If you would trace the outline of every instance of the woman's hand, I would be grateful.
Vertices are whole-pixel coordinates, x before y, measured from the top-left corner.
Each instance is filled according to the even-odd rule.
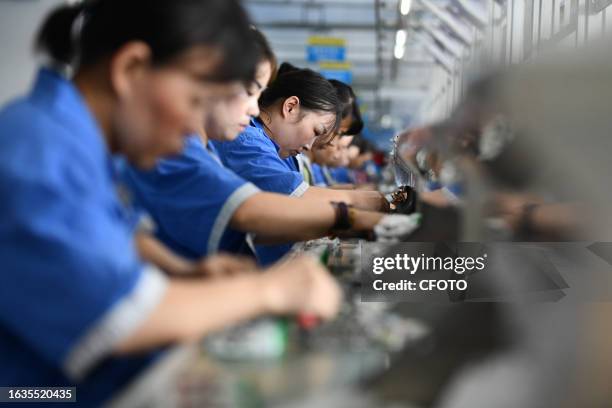
[[[339,287],[327,270],[314,258],[310,256],[303,256],[275,265],[264,272],[261,276],[262,291],[266,308],[270,314],[294,314],[303,313],[312,314],[326,320],[333,318],[339,311],[342,295]]]
[[[356,208],[371,211],[383,212],[384,213],[390,212],[391,208],[390,203],[383,194],[377,191],[352,191],[351,194],[352,199],[350,203]]]
[[[193,264],[191,274],[215,278],[230,276],[245,273],[257,272],[257,266],[254,260],[249,257],[224,254],[218,254],[216,255],[208,256]]]

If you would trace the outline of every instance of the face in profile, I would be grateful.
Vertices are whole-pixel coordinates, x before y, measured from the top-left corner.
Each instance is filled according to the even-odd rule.
[[[203,127],[204,133],[209,139],[223,141],[227,141],[232,140],[249,125],[251,115],[256,115],[258,111],[256,104],[253,104],[245,85],[241,82],[237,81],[227,85],[227,90],[226,94],[219,97],[205,114],[203,122]]]
[[[179,56],[171,63],[161,66],[153,66],[150,61],[138,62],[137,58],[123,71],[115,73],[113,79],[118,99],[112,117],[113,142],[115,150],[125,155],[130,162],[137,166],[145,169],[154,166],[157,160],[162,157],[178,154],[182,151],[184,138],[194,133],[200,128],[206,114],[214,105],[214,101],[228,93],[228,85],[205,80],[211,76],[219,62],[218,54],[206,48],[195,48]]]
[[[315,143],[312,149],[312,153],[313,161],[318,164],[326,166],[334,166],[340,159],[341,152],[339,147],[338,140],[339,138],[336,136],[330,141],[326,143]]]
[[[312,153],[313,159],[316,163],[332,167],[346,167],[349,163],[349,146],[353,139],[353,136],[342,136],[336,135],[332,140],[325,143],[315,143],[312,149]]]
[[[225,97],[217,99],[212,108],[208,111],[204,120],[204,131],[208,138],[221,141],[230,141],[236,138],[249,124],[251,118],[259,115],[258,100],[266,85],[270,79],[271,73],[271,64],[267,61],[263,61],[258,64],[254,81],[249,84],[245,84],[241,82],[234,82],[228,85],[227,94]]]
[[[345,167],[349,166],[350,162],[350,153],[349,149],[350,145],[353,140],[354,136],[340,136],[338,143],[340,152],[337,163],[335,166],[340,167]]]
[[[335,114],[321,111],[312,111],[301,108],[298,97],[289,97],[284,103],[282,109],[282,114],[278,119],[278,123],[274,123],[274,132],[276,141],[280,147],[279,154],[282,158],[293,156],[305,151],[309,151],[317,138],[325,137],[329,134],[334,125],[336,118]]]

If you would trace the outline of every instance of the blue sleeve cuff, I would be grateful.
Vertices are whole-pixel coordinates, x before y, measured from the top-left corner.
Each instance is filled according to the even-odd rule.
[[[84,333],[66,357],[63,363],[63,369],[68,378],[75,381],[84,378],[92,368],[112,352],[116,345],[131,335],[147,318],[152,311],[159,303],[165,294],[168,282],[164,274],[154,267],[148,265],[143,271],[132,291],[121,299]]]
[[[209,255],[217,252],[223,235],[234,213],[241,204],[247,199],[253,195],[260,192],[261,190],[251,183],[245,183],[231,194],[222,207],[215,221],[210,234],[207,251]]]
[[[302,181],[294,190],[295,191],[291,192],[290,196],[295,197],[300,197],[306,192],[309,187],[309,186],[306,182]]]

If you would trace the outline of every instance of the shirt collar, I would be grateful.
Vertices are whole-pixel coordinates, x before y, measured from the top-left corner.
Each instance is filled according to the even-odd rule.
[[[222,166],[223,166],[223,164],[220,158],[218,151],[213,143],[209,140],[207,143],[206,148],[207,151],[210,155],[216,162]]]
[[[252,118],[250,122],[250,125],[257,128],[261,130],[265,137],[271,141],[275,148],[278,153],[280,151],[280,147],[267,133],[264,126],[262,121],[258,118]]]
[[[111,156],[98,123],[86,104],[81,94],[71,81],[67,80],[58,73],[48,68],[40,68],[33,89],[30,96],[32,100],[39,104],[48,112],[52,112],[58,121],[71,127],[76,142],[85,145],[88,151],[95,155],[106,164],[110,163]]]

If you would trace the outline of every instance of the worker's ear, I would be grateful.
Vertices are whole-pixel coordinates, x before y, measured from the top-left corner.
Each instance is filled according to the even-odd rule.
[[[293,119],[298,119],[300,116],[300,99],[296,96],[291,96],[286,98],[281,108],[281,113],[284,118]]]
[[[141,41],[131,41],[122,46],[112,57],[110,63],[110,80],[112,89],[119,100],[124,100],[132,97],[137,88],[141,88],[146,79],[151,66],[152,53],[150,47],[145,43]]]

